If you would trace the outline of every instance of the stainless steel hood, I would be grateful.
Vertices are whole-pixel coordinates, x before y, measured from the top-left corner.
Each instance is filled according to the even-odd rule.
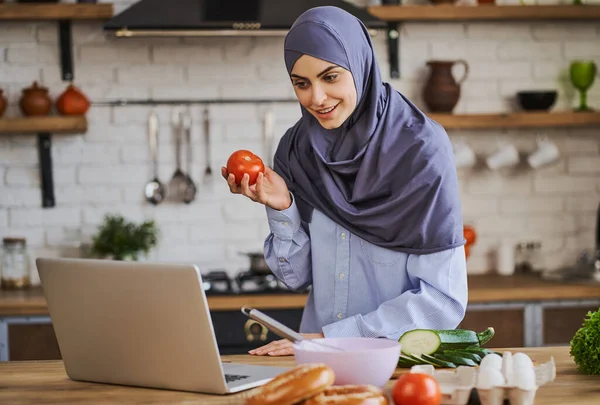
[[[370,29],[383,29],[387,27],[386,23],[371,15],[364,9],[342,0],[141,0],[108,21],[104,26],[105,31],[113,32],[120,37],[143,36],[262,36],[285,35],[297,17],[305,11],[313,7],[329,5],[339,7],[356,16]]]

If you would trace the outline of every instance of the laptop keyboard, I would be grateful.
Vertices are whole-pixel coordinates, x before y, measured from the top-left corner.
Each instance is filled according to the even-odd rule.
[[[225,374],[225,378],[227,383],[233,382],[237,381],[242,380],[249,377],[248,375],[243,375],[229,374]]]

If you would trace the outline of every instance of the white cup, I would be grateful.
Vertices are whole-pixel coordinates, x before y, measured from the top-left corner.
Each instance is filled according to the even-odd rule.
[[[474,152],[465,142],[460,141],[452,143],[454,154],[456,167],[459,168],[472,167],[476,162],[476,156]]]
[[[519,153],[515,146],[511,144],[507,144],[502,146],[496,151],[492,154],[486,158],[486,163],[488,167],[492,170],[497,170],[501,168],[508,167],[516,165],[519,161]]]
[[[537,149],[533,153],[528,156],[527,160],[530,166],[535,169],[548,164],[555,162],[559,158],[560,154],[558,149],[556,145],[552,142],[548,140],[544,139],[538,139],[537,144]]]

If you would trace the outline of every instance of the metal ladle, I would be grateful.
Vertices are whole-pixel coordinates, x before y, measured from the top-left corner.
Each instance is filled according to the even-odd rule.
[[[196,186],[194,182],[191,177],[192,165],[192,155],[191,132],[191,117],[188,111],[183,116],[183,127],[185,132],[185,136],[187,157],[187,169],[185,172],[185,181],[183,185],[182,196],[184,202],[188,204],[194,201],[197,190]]]
[[[144,189],[146,200],[151,203],[157,205],[163,201],[165,197],[165,188],[158,178],[158,159],[157,155],[158,139],[158,118],[155,112],[152,111],[148,120],[148,136],[151,155],[153,166],[154,178],[146,184]]]
[[[173,110],[171,116],[171,128],[175,143],[176,167],[175,171],[172,176],[169,186],[169,195],[172,199],[179,200],[181,197],[181,191],[183,188],[185,183],[186,177],[181,168],[181,161],[182,131],[182,116],[180,112],[176,110]]]

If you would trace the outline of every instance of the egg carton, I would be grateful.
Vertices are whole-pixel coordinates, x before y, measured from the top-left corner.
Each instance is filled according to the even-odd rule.
[[[445,369],[443,370],[435,369],[433,365],[416,365],[411,367],[410,373],[424,373],[433,376],[438,382],[442,395],[441,405],[465,405],[469,402],[472,392],[476,391],[480,401],[481,405],[502,405],[506,399],[512,405],[532,405],[538,388],[555,380],[556,376],[556,367],[554,358],[550,357],[549,361],[534,366],[535,376],[535,385],[525,390],[519,382],[509,377],[510,384],[495,385],[490,388],[485,388],[478,387],[479,367],[460,366],[452,370]]]

